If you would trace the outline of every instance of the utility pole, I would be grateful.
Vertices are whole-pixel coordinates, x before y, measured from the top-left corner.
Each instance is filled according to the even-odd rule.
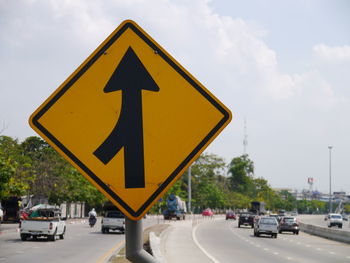
[[[332,196],[331,179],[331,153],[333,146],[328,146],[329,152],[329,213],[332,213]]]
[[[190,165],[188,169],[188,212],[191,213],[191,166],[193,165]]]

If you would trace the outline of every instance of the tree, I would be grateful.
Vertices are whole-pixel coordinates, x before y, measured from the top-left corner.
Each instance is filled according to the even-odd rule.
[[[11,195],[10,190],[8,186],[10,182],[11,178],[15,173],[15,167],[12,166],[8,159],[5,159],[5,158],[0,150],[0,200],[1,200]]]
[[[241,157],[237,157],[232,160],[229,166],[229,170],[228,172],[229,176],[230,188],[233,191],[250,196],[254,193],[253,192],[254,187],[252,177],[253,179],[254,169],[254,164],[248,157],[248,155],[242,155]]]

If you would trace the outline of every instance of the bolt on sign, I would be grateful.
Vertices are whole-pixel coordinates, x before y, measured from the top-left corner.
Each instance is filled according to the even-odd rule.
[[[31,116],[29,121],[32,128],[75,167],[128,217],[138,221],[176,181],[193,161],[198,157],[231,120],[231,112],[141,28],[135,22],[128,20],[122,23],[67,79]]]

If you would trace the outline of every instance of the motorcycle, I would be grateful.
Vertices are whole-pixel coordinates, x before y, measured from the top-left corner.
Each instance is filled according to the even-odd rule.
[[[89,219],[89,224],[91,228],[95,226],[93,225],[95,225],[97,220],[95,216],[90,216]]]

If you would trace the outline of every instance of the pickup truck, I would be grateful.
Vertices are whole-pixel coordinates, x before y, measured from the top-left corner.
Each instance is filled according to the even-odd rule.
[[[22,241],[26,241],[27,239],[31,237],[35,240],[39,237],[46,237],[50,241],[55,241],[57,236],[61,239],[64,239],[65,232],[66,230],[66,226],[65,221],[60,218],[61,214],[60,210],[56,208],[52,209],[53,208],[43,208],[37,210],[30,215],[28,219],[20,221],[20,236]]]
[[[341,214],[330,213],[325,219],[326,220],[328,220],[328,226],[329,228],[333,226],[338,226],[338,228],[342,228],[343,222],[343,218]]]
[[[119,211],[107,211],[102,219],[101,224],[101,229],[102,233],[109,233],[110,230],[117,230],[124,234],[125,230],[125,217],[123,213]]]
[[[254,225],[256,217],[254,214],[248,213],[242,213],[239,215],[238,226],[240,229],[241,225],[247,226],[251,226],[251,228],[254,228]]]

